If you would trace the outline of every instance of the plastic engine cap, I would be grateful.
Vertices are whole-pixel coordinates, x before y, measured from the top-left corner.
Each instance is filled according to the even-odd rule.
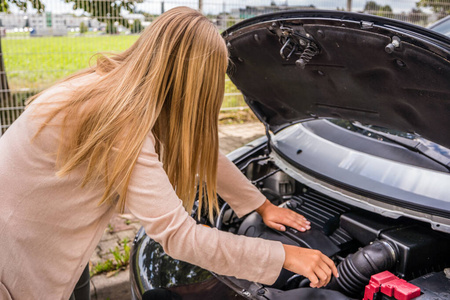
[[[399,278],[387,270],[382,272],[371,276],[371,282],[373,282],[379,285]]]
[[[381,293],[392,297],[392,295],[395,299],[402,300],[408,300],[413,299],[420,296],[420,288],[402,279],[396,279],[381,285]]]
[[[363,300],[374,300],[379,298],[377,293],[381,292],[383,294],[398,300],[408,300],[413,299],[420,296],[421,292],[420,288],[402,279],[400,279],[396,276],[388,271],[384,271],[379,273],[372,276],[369,283],[365,288],[365,292]]]

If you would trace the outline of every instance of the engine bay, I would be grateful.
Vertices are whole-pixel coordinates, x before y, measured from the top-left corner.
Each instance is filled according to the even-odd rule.
[[[300,232],[290,227],[284,232],[274,230],[266,226],[259,215],[255,212],[239,219],[225,203],[215,225],[220,229],[242,235],[280,241],[285,244],[295,245],[319,250],[333,260],[338,268],[340,277],[334,278],[324,289],[337,291],[350,298],[362,299],[366,288],[372,276],[388,270],[397,278],[420,287],[421,293],[420,299],[447,299],[442,297],[450,296],[450,238],[448,234],[432,230],[429,224],[403,217],[393,219],[343,203],[310,188],[298,182],[279,169],[272,160],[262,152],[237,164],[244,173],[272,203],[288,208],[306,217],[311,223],[311,229],[305,232]],[[309,287],[309,279],[283,269],[276,283],[270,287],[286,291]],[[378,298],[382,299],[398,299],[396,298]]]

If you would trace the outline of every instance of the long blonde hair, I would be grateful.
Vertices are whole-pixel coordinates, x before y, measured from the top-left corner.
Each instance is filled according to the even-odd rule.
[[[199,212],[206,207],[210,218],[218,208],[216,192],[218,149],[218,115],[223,100],[227,55],[226,45],[215,27],[207,18],[195,10],[185,7],[177,7],[164,13],[148,27],[131,47],[122,53],[110,56],[100,55],[95,66],[69,77],[66,81],[81,77],[95,72],[102,75],[101,79],[81,87],[63,104],[49,113],[47,121],[62,113],[63,117],[60,146],[58,152],[58,176],[64,176],[81,165],[86,166],[82,187],[92,180],[101,179],[105,185],[105,190],[99,204],[107,202],[119,195],[117,206],[120,211],[124,211],[128,186],[133,169],[147,135],[152,132],[157,142],[155,147],[170,181],[188,213],[192,209],[197,191],[199,198]]]

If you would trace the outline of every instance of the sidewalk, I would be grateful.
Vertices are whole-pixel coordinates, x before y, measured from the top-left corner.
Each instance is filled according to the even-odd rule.
[[[90,260],[91,264],[95,264],[109,259],[113,259],[113,255],[110,250],[114,251],[118,247],[123,247],[122,242],[128,238],[130,247],[137,231],[141,226],[138,221],[131,215],[125,214],[123,215],[116,215],[111,219],[110,224],[103,235]],[[122,300],[131,298],[129,278],[129,269],[127,269],[95,276],[91,278],[91,299],[96,300]],[[261,123],[244,123],[246,124],[228,125],[220,125],[219,130],[220,150],[225,154],[263,135],[265,130]]]

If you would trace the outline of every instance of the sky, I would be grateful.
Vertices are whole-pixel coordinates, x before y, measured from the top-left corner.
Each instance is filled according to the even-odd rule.
[[[270,5],[271,0],[203,0],[203,11],[206,15],[207,13],[216,14],[224,10],[230,12],[231,9],[236,8],[255,5]],[[142,0],[145,2],[138,4],[138,8],[146,12],[157,14],[161,12],[162,1],[164,1],[164,9],[166,10],[179,5],[184,5],[196,8],[198,7],[198,0]],[[287,1],[289,6],[306,6],[313,5],[317,8],[322,9],[327,9],[346,8],[347,0],[274,0],[276,4],[281,5]],[[395,13],[407,12],[416,7],[417,0],[398,0],[394,1],[384,0],[375,0],[377,4],[384,6],[389,4]],[[68,4],[61,0],[40,0],[46,5],[46,11],[50,11],[54,13],[73,13],[72,4]],[[366,0],[352,0],[352,11],[361,11],[364,7]],[[76,14],[81,15],[83,11],[77,11]],[[18,12],[13,7],[12,12]],[[426,12],[430,11],[426,9],[422,9]]]

